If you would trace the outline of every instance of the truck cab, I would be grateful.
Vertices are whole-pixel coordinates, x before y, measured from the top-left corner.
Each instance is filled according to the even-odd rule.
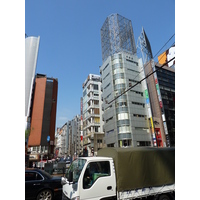
[[[90,200],[111,199],[116,197],[116,181],[114,163],[112,158],[106,157],[81,157],[73,161],[69,169],[65,175],[66,176],[62,178],[61,182],[63,186],[63,192],[62,199],[65,200],[83,200],[85,199]]]

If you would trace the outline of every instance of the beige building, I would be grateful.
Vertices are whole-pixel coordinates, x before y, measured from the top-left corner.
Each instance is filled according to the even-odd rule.
[[[91,156],[96,153],[99,149],[104,147],[104,143],[103,138],[104,137],[103,126],[102,116],[103,112],[101,108],[102,103],[101,98],[101,79],[99,75],[89,74],[88,77],[83,84],[83,149],[87,149],[88,153],[88,156]]]

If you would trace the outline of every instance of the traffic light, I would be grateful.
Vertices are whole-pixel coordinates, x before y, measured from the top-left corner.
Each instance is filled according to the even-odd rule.
[[[94,147],[91,148],[91,152],[94,156]]]

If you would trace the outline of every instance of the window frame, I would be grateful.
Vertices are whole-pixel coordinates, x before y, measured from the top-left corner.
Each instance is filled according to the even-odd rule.
[[[35,171],[31,172],[33,171],[26,171],[25,174],[25,182],[39,181],[43,181],[44,179],[44,177],[42,176],[43,175]],[[26,180],[26,174],[34,174],[36,175],[33,177],[37,178],[38,174],[41,178],[42,179],[38,179]]]
[[[83,179],[82,186],[84,190],[90,189],[95,183],[98,179],[111,176],[111,169],[110,162],[108,161],[97,161],[93,162],[89,162],[87,166],[83,175]],[[102,164],[105,163],[104,166],[104,168],[106,164],[109,168],[106,170],[108,170],[107,172],[109,173],[105,173],[105,169],[104,171],[103,168]],[[92,172],[91,167],[92,169],[91,164],[94,165],[96,164],[96,168],[94,169],[97,170]],[[88,173],[90,174],[85,174]],[[88,182],[91,181],[90,183]],[[91,177],[92,175],[92,179]],[[86,182],[87,180],[87,184]],[[108,175],[105,175],[106,174]]]

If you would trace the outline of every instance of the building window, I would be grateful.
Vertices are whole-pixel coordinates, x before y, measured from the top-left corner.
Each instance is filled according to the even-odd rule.
[[[151,142],[149,141],[137,141],[137,146],[151,146]]]
[[[99,117],[95,117],[94,120],[95,123],[100,123],[100,118]]]
[[[127,106],[127,102],[123,101],[125,102],[116,102],[116,108],[119,107],[126,107]]]
[[[129,118],[128,113],[122,113],[118,114],[118,120],[130,119]]]
[[[98,127],[96,125],[94,128],[96,133],[97,131],[98,133]]]
[[[143,93],[138,91],[132,90],[129,91],[133,92],[137,94],[141,94],[139,95],[143,96]]]
[[[84,90],[83,93],[83,98],[86,94],[86,90]]]
[[[130,128],[130,126],[122,126],[120,127],[119,128],[119,133],[126,133],[131,131]]]
[[[109,66],[109,62],[104,68],[103,71]]]
[[[98,114],[99,116],[99,109],[97,108],[94,109],[94,114]]]
[[[104,89],[104,90],[108,88],[110,84],[110,82]]]
[[[104,80],[108,77],[110,73],[109,73],[102,79]]]
[[[133,82],[138,83],[140,81],[132,80],[134,79],[129,79],[130,82]]]
[[[138,73],[139,73],[141,72],[131,69],[127,68],[127,70]]]
[[[107,123],[114,118],[112,117],[111,117],[107,119],[106,122]]]
[[[115,85],[120,84],[121,84],[125,83],[125,80],[123,79],[116,79],[114,82]]]
[[[137,102],[132,102],[132,104],[137,105],[139,105],[145,107],[145,104]]]
[[[146,120],[147,116],[147,115],[134,114],[133,115],[134,117],[145,118]]]
[[[114,129],[112,129],[108,131],[107,130],[106,135],[107,135],[114,132]]]
[[[96,84],[93,85],[94,90],[98,90],[98,85]]]
[[[98,100],[94,100],[94,105],[99,105],[99,101]]]

